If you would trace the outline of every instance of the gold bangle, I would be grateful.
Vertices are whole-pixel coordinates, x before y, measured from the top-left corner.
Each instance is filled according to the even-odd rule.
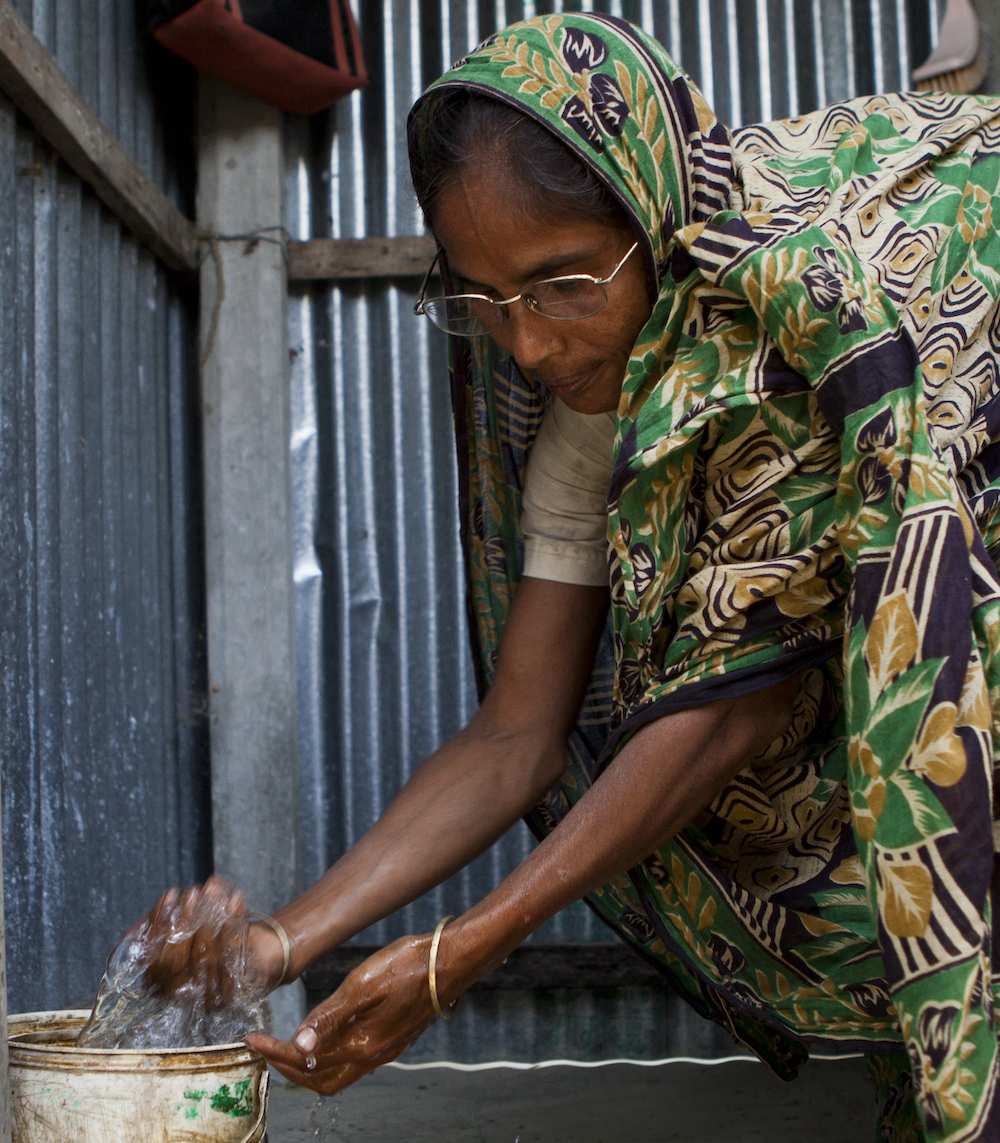
[[[442,933],[446,925],[455,919],[454,915],[447,915],[439,921],[432,938],[429,955],[428,970],[428,981],[431,1003],[436,1014],[443,1019],[451,1019],[460,1004],[462,993],[444,1010],[440,1003],[437,990],[436,971],[437,956]]]
[[[269,915],[257,913],[246,913],[246,919],[251,922],[260,922],[269,926],[277,936],[281,944],[283,953],[283,961],[282,970],[274,988],[280,987],[284,982],[288,971],[290,960],[290,941],[284,928],[277,920]]]

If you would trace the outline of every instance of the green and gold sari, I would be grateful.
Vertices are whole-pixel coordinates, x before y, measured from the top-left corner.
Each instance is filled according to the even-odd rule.
[[[456,65],[416,104],[414,163],[420,163],[419,130],[447,88],[473,89],[511,104],[545,125],[606,181],[628,213],[643,248],[654,310],[634,349],[622,391],[609,500],[610,629],[557,785],[531,818],[538,833],[551,830],[643,723],[681,709],[744,693],[802,674],[793,725],[673,841],[590,898],[589,904],[690,1001],[788,1078],[810,1049],[869,1052],[883,1104],[882,1141],[1000,1139],[990,895],[993,866],[993,763],[1000,710],[1000,582],[992,559],[1000,540],[1000,235],[1000,100],[939,94],[865,97],[796,119],[728,132],[657,43],[620,19],[583,14],[539,17],[501,31]],[[482,685],[489,685],[504,621],[518,580],[520,491],[528,454],[546,404],[543,388],[488,341],[453,341],[452,369],[471,621]]]

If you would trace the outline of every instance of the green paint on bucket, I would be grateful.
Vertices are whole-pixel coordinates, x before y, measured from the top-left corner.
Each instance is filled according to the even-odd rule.
[[[184,1098],[192,1101],[196,1104],[206,1097],[207,1092],[203,1090],[184,1091]],[[190,1120],[197,1119],[199,1114],[197,1106],[192,1106],[187,1108],[183,1112],[184,1118]]]
[[[213,1110],[229,1115],[235,1118],[253,1115],[253,1102],[251,1088],[251,1078],[235,1082],[231,1090],[228,1084],[221,1085],[211,1099],[211,1106]]]

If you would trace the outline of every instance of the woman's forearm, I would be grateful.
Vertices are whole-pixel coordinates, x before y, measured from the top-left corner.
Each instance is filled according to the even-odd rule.
[[[564,744],[582,698],[607,604],[607,590],[526,578],[519,587],[505,630],[492,688],[470,725],[428,759],[407,783],[380,820],[312,888],[276,914],[292,942],[288,978],[300,973],[312,960],[431,889],[487,849],[546,792],[562,770]],[[270,930],[260,925],[257,937],[273,981],[280,973],[282,954]]]
[[[745,697],[672,714],[642,728],[564,820],[501,885],[444,931],[439,968],[445,999],[453,999],[465,986],[501,963],[522,940],[555,913],[641,862],[692,820],[742,767],[758,755],[789,725],[797,678]]]
[[[315,885],[275,915],[289,934],[293,946],[288,975],[294,976],[320,955],[423,894],[479,856],[540,798],[562,770],[561,749],[521,734],[496,739],[480,734],[475,722],[425,762],[379,820]]]
[[[640,730],[564,819],[516,871],[478,905],[445,929],[437,956],[437,994],[441,1003],[451,1003],[463,989],[497,965],[530,933],[554,913],[641,862],[692,819],[721,790],[736,771],[760,755],[790,724],[797,678],[750,695],[666,716]],[[399,1054],[433,1019],[433,999],[427,983],[431,941],[427,933],[398,939],[349,974],[338,990],[309,1014],[288,1044],[261,1035],[248,1040],[291,1080],[329,1094]]]

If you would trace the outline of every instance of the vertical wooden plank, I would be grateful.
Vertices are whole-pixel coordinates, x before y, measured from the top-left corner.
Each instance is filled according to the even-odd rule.
[[[285,267],[280,243],[215,241],[203,263],[201,338],[212,795],[215,868],[245,890],[251,909],[270,914],[300,890],[301,870],[289,458],[289,405]],[[198,220],[202,229],[221,236],[262,232],[272,240],[282,222],[283,151],[282,112],[203,74],[200,89]],[[297,1025],[305,992],[298,984],[273,998],[276,1031],[287,1035]]]

